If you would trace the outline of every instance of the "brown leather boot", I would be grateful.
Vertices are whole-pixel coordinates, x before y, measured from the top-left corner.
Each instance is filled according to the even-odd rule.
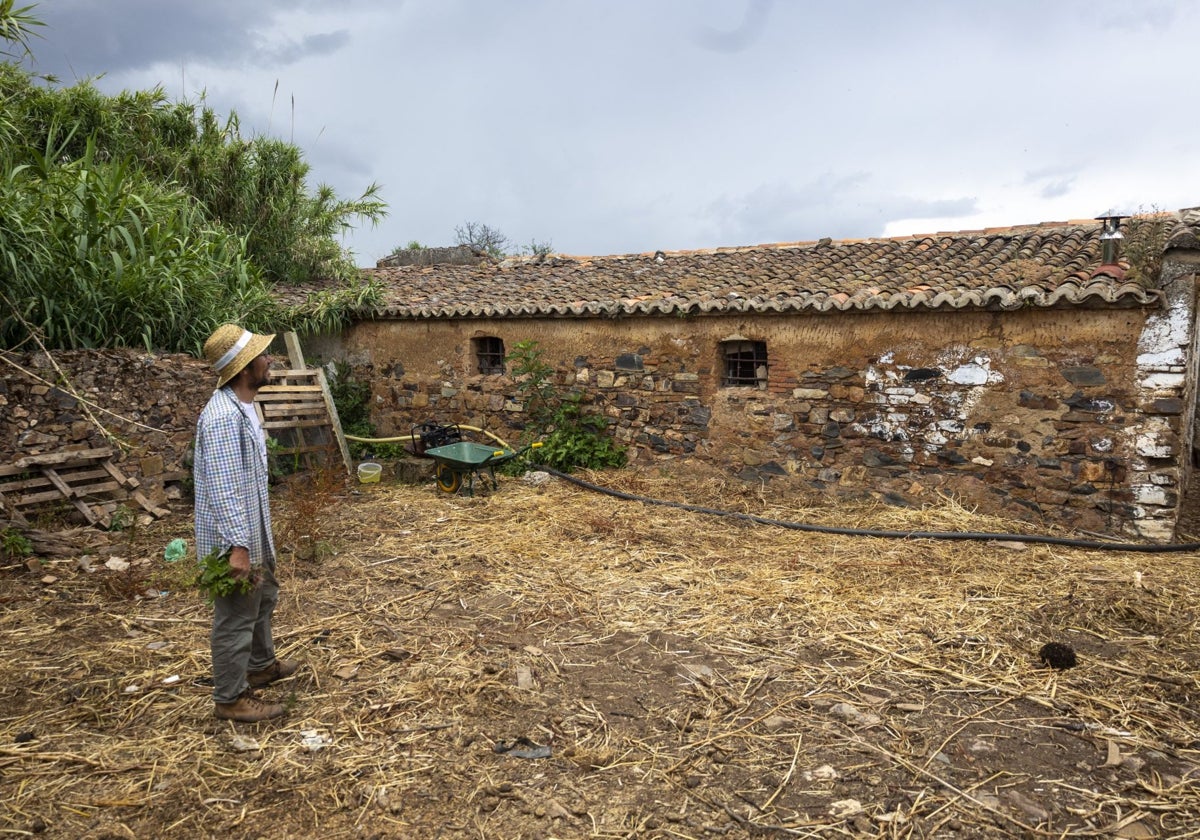
[[[247,689],[232,703],[214,703],[214,714],[217,718],[250,723],[258,722],[275,718],[285,714],[286,710],[284,705],[266,702],[254,696],[251,690]]]
[[[298,663],[292,660],[283,660],[277,659],[269,666],[259,671],[247,673],[247,682],[253,688],[260,688],[279,680],[292,676],[298,668]]]

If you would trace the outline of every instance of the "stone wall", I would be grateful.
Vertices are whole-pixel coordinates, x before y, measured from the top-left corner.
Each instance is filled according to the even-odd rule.
[[[377,260],[376,268],[414,265],[425,266],[440,264],[473,265],[489,258],[477,252],[467,245],[445,247],[432,247],[413,249],[403,249]]]
[[[1189,398],[1183,360],[1188,354],[1193,316],[1182,294],[1174,309],[1028,309],[1012,312],[929,312],[592,320],[552,319],[363,322],[307,352],[346,360],[374,387],[374,420],[384,435],[403,434],[424,420],[478,425],[507,438],[518,436],[524,422],[511,376],[474,374],[470,338],[496,335],[510,349],[519,341],[535,339],[565,387],[582,387],[636,462],[700,458],[752,479],[777,477],[848,495],[872,494],[895,503],[917,504],[948,493],[981,510],[1101,532],[1170,539],[1188,466],[1183,439]],[[721,387],[721,340],[765,340],[770,364],[767,388]]]
[[[196,419],[212,392],[216,380],[207,364],[186,355],[156,355],[130,350],[53,352],[52,359],[41,353],[25,354],[4,353],[0,366],[0,462],[7,463],[27,455],[51,453],[67,448],[113,447],[122,472],[139,479],[147,496],[158,505],[179,494],[179,485],[186,474],[184,459],[190,448]],[[63,383],[68,383],[84,402],[73,396]]]
[[[564,388],[581,388],[637,463],[701,459],[753,480],[794,481],[842,495],[874,495],[893,503],[918,504],[947,493],[978,509],[1117,535],[1170,539],[1191,469],[1191,431],[1197,394],[1194,264],[1186,260],[1164,261],[1164,306],[1156,309],[1025,309],[1011,312],[957,311],[673,318],[369,321],[357,323],[339,336],[304,342],[309,361],[343,359],[372,387],[374,420],[382,435],[401,435],[425,420],[473,424],[515,442],[525,424],[512,376],[474,373],[471,338],[498,337],[509,350],[519,341],[535,340]],[[0,375],[0,459],[113,444],[61,382],[56,365],[118,442],[119,462],[159,503],[186,474],[184,464],[197,417],[215,383],[205,363],[184,355],[154,355],[133,351],[78,351],[53,354],[5,354]],[[770,365],[766,388],[722,387],[720,343],[729,340],[765,341]]]

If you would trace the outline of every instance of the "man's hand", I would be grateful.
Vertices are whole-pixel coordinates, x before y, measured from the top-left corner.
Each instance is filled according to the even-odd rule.
[[[239,579],[250,579],[251,573],[250,557],[249,550],[245,547],[236,546],[231,549],[229,561],[232,577]]]

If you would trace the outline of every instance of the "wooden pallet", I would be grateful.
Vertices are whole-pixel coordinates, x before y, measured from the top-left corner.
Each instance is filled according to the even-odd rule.
[[[96,448],[27,456],[7,465],[0,465],[0,509],[8,519],[19,524],[28,524],[28,516],[68,502],[90,524],[108,528],[112,523],[112,515],[120,505],[131,499],[156,518],[169,512],[154,505],[138,489],[139,481],[124,475],[111,460],[115,452],[110,448]]]
[[[290,369],[272,370],[268,374],[270,383],[259,390],[254,403],[266,434],[277,441],[274,451],[278,457],[294,458],[306,468],[329,465],[339,457],[348,474],[350,470],[350,458],[337,413],[323,370],[306,368],[295,333],[286,333],[285,338],[289,356]]]

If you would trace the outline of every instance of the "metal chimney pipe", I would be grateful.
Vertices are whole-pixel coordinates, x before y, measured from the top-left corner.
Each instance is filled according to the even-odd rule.
[[[1120,230],[1121,221],[1130,217],[1110,210],[1104,215],[1095,218],[1103,223],[1103,229],[1100,237],[1102,246],[1102,265],[1117,265],[1120,254],[1120,245],[1123,235]]]

